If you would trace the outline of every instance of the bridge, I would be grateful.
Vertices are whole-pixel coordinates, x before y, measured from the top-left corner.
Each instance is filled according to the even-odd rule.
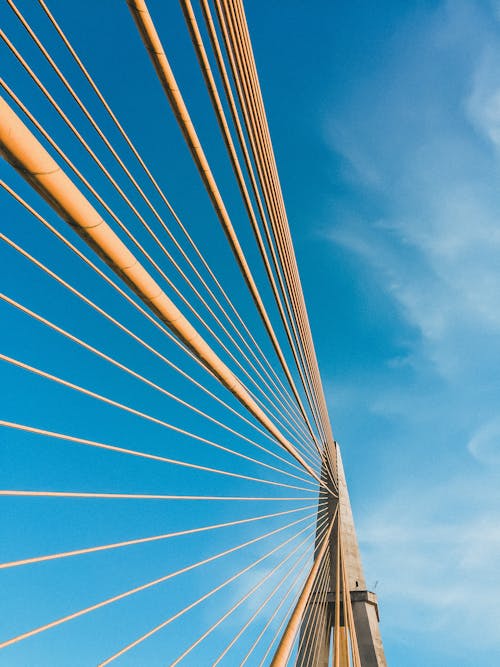
[[[5,412],[0,421],[3,453],[2,498],[5,536],[1,567],[3,607],[0,665],[154,665],[158,664],[374,667],[386,665],[379,629],[377,597],[366,586],[339,446],[333,436],[247,22],[242,0],[180,0],[180,10],[173,3],[135,1],[87,4],[5,1],[2,10],[2,67],[0,115],[2,210],[1,362]]]

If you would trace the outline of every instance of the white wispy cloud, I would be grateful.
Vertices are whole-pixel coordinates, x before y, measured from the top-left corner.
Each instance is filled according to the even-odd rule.
[[[485,24],[483,30],[475,7],[466,3],[449,3],[431,16],[411,41],[411,48],[401,46],[397,63],[367,86],[365,101],[359,92],[353,108],[346,110],[347,119],[338,118],[326,129],[333,148],[343,155],[350,170],[371,193],[384,198],[385,217],[372,220],[352,218],[329,229],[328,234],[333,241],[360,255],[375,268],[384,286],[398,303],[405,318],[420,331],[428,354],[442,371],[455,370],[454,353],[458,353],[463,336],[453,336],[458,331],[480,330],[482,335],[500,331],[500,212],[498,156],[488,144],[497,145],[500,134],[500,42]],[[450,87],[446,82],[447,68],[455,53],[458,64],[465,49],[477,67],[466,66],[463,80]],[[445,50],[436,37],[449,31]],[[456,15],[458,6],[463,24],[461,32]],[[477,32],[471,32],[471,24],[475,24]],[[415,59],[414,51],[423,56]]]
[[[500,416],[487,422],[478,429],[473,435],[467,445],[469,452],[479,461],[491,466],[500,466]]]
[[[385,631],[392,636],[412,636],[418,643],[424,636],[427,647],[438,645],[446,652],[460,651],[464,645],[483,650],[498,647],[498,628],[500,624],[500,610],[497,603],[500,592],[500,528],[498,521],[500,510],[498,497],[488,493],[489,506],[470,503],[470,494],[483,494],[482,481],[477,479],[465,485],[463,478],[425,489],[415,487],[403,490],[385,499],[383,503],[364,517],[359,527],[362,537],[361,546],[370,563],[370,568],[380,580],[386,607],[390,607],[392,613],[388,616],[381,608]],[[478,637],[479,618],[481,631],[480,643]]]

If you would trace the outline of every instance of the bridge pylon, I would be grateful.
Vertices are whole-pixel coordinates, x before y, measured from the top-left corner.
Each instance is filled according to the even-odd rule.
[[[377,598],[374,592],[367,590],[340,451],[338,443],[333,443],[330,460],[334,462],[335,469],[329,473],[324,466],[322,473],[324,481],[335,479],[337,496],[330,495],[323,489],[320,493],[316,534],[315,561],[318,557],[325,532],[325,513],[328,517],[327,524],[334,524],[328,538],[329,545],[324,557],[329,560],[324,566],[323,578],[318,572],[302,616],[299,633],[296,667],[383,667],[387,666],[379,628],[379,619]]]

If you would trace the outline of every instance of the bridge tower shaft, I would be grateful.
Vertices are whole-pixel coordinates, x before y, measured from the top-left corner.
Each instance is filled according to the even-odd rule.
[[[330,535],[328,552],[329,586],[325,605],[324,590],[320,596],[319,581],[311,594],[301,622],[296,667],[373,667],[387,667],[380,631],[377,598],[374,592],[368,590],[366,585],[339,445],[334,443],[331,459],[334,463],[333,477],[337,480],[338,498],[331,496],[325,491],[320,492],[320,504],[327,507],[328,522],[334,521],[334,528]],[[324,531],[324,510],[321,516],[318,509],[316,540],[316,556],[321,542],[321,535]],[[354,631],[348,632],[349,613]],[[323,466],[322,477],[327,480],[327,471]],[[336,634],[335,629],[336,612],[339,620]],[[337,569],[344,572],[344,577],[337,576]],[[354,642],[357,647],[349,649]],[[340,607],[336,611],[337,600]]]

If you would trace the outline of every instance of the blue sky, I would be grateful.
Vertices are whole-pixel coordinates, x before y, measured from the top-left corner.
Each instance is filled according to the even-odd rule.
[[[385,39],[373,38],[376,22],[338,50],[325,76],[337,80],[328,86],[320,121],[324,141],[332,153],[325,161],[326,188],[315,233],[325,243],[335,268],[329,271],[337,324],[351,341],[339,347],[333,334],[329,346],[320,333],[321,358],[329,360],[327,380],[335,431],[343,445],[369,582],[377,580],[385,642],[395,665],[495,664],[499,656],[498,607],[495,600],[498,577],[498,444],[499,440],[498,389],[499,202],[498,187],[499,59],[500,53],[498,7],[493,3],[444,3],[405,3],[404,9],[385,5],[380,18]],[[335,34],[347,32],[349,21],[338,6],[333,22]],[[337,272],[344,276],[341,295],[335,289]],[[343,81],[339,81],[339,59],[345,68]]]
[[[248,18],[314,337],[336,437],[341,443],[367,578],[379,596],[382,633],[389,664],[403,667],[494,664],[500,660],[498,594],[500,552],[499,451],[500,212],[500,4],[493,2],[456,2],[317,3],[314,10],[304,2],[248,3]],[[51,6],[150,163],[173,200],[256,332],[260,326],[180,136],[135,33],[125,3],[101,3],[96,17],[55,1]],[[48,453],[25,436],[3,436],[5,487],[160,492],[167,488],[242,489],[229,482],[220,487],[205,478],[172,474],[151,464],[138,464],[54,445]],[[20,617],[8,620],[23,629],[94,599],[89,577],[111,593],[141,578],[144,557],[156,574],[195,551],[206,553],[249,533],[242,530],[209,543],[187,541],[175,552],[144,546],[125,562],[117,555],[45,569],[46,579],[14,573],[5,588]],[[37,507],[8,500],[23,519],[21,529],[8,521],[10,539],[2,561],[29,550],[36,541],[38,552],[147,534],[198,519],[196,506],[164,517],[162,506],[144,503],[133,511],[101,504],[83,506],[72,500],[54,516],[51,501]],[[93,405],[3,366],[4,417],[128,446],[147,441],[150,450],[175,455],[192,441],[165,442],[163,431]],[[1,305],[9,324],[2,332],[2,350],[133,404],[200,431],[203,423],[80,353]],[[185,396],[192,396],[189,386],[151,362],[150,357],[2,247],[2,290]],[[48,643],[37,640],[0,658],[0,665],[27,665],[34,649],[50,665],[74,642],[104,626],[100,658],[159,621],[157,609],[166,603],[160,591],[130,607],[56,631]],[[177,3],[162,8],[150,2],[182,88],[221,182],[229,184],[229,171]],[[100,284],[9,201],[2,231],[62,270],[90,292],[178,362],[183,356],[107,291],[95,291]],[[6,57],[5,77],[77,161],[87,169],[122,216],[127,212],[24,76]],[[74,107],[4,7],[6,31],[33,59],[74,115]],[[237,228],[256,268],[257,256],[234,190],[224,185]],[[123,665],[149,664],[164,647],[160,635]],[[56,219],[2,163],[1,175],[57,224]],[[230,467],[230,458],[209,454],[200,446],[188,451],[199,461]],[[53,37],[42,16],[30,3],[20,3],[44,37]],[[244,510],[205,509],[206,523],[244,515]],[[35,586],[48,609],[18,596],[16,585],[24,592]],[[182,626],[175,638],[181,647],[189,641],[190,628]],[[76,75],[61,47],[54,48],[69,75]],[[72,600],[56,590],[75,584]],[[202,611],[198,620],[206,626],[211,613]],[[118,50],[115,40],[125,34],[125,41]],[[81,654],[82,666],[94,658]],[[147,108],[147,123],[138,120]]]
[[[500,261],[499,248],[500,9],[496,2],[457,2],[355,3],[325,3],[315,13],[295,2],[285,41],[294,47],[274,49],[273,67],[283,75],[279,102],[274,101],[269,69],[260,66],[280,165],[336,437],[341,441],[368,581],[377,587],[381,608],[382,631],[390,665],[459,665],[496,664],[500,654],[499,613],[496,599],[499,576],[499,328]]]

